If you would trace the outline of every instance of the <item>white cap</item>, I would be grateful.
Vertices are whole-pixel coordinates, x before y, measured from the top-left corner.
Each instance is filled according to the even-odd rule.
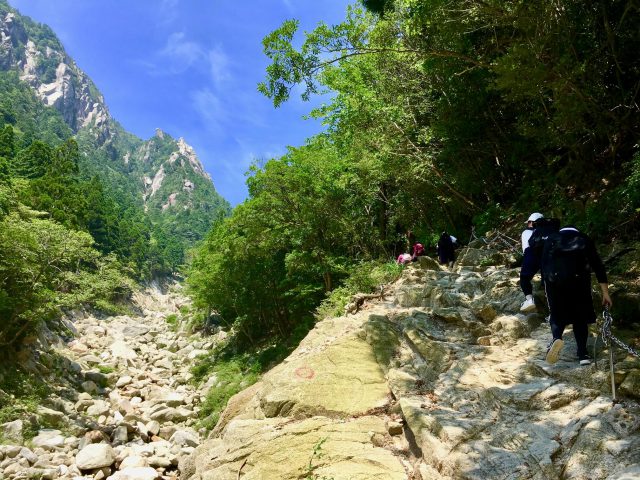
[[[543,214],[536,212],[537,213],[532,213],[529,217],[527,221],[527,223],[530,222],[534,222],[544,217]]]

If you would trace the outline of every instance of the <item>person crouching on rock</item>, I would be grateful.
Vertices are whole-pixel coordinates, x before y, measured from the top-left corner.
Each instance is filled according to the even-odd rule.
[[[424,246],[420,243],[415,243],[413,246],[413,252],[411,261],[414,262],[418,261],[419,257],[424,255],[425,251]]]
[[[538,220],[544,217],[541,213],[536,212],[531,214],[527,220],[527,226],[522,233],[521,238],[523,257],[523,261],[520,273],[520,285],[525,297],[525,299],[520,308],[520,312],[528,313],[536,310],[536,306],[534,301],[532,280],[534,276],[540,268],[539,264],[540,260],[535,253],[534,249],[529,246],[529,241],[535,229],[534,224]]]
[[[588,236],[571,226],[560,229],[557,233],[551,234],[544,243],[541,266],[544,285],[549,305],[552,340],[547,349],[546,361],[551,364],[556,363],[564,344],[562,337],[566,325],[572,324],[577,346],[577,354],[580,365],[589,365],[590,361],[587,351],[588,325],[596,322],[596,317],[593,306],[591,286],[591,273],[594,272],[601,288],[603,305],[610,307],[612,303],[608,290],[608,283],[605,268],[592,240]]]
[[[410,263],[412,260],[412,255],[408,253],[401,253],[397,258],[397,264],[402,265]]]

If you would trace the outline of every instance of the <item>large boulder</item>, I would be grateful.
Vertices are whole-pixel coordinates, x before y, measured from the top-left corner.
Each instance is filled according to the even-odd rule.
[[[106,467],[110,467],[115,461],[116,456],[114,450],[110,445],[101,443],[100,443],[86,445],[76,456],[76,465],[81,470],[91,470]]]
[[[407,476],[402,462],[390,451],[380,446],[388,437],[384,421],[371,415],[343,421],[320,417],[311,418],[298,422],[277,418],[261,420],[234,420],[228,425],[223,439],[209,441],[197,449],[190,466],[184,461],[183,480],[193,477],[205,480],[235,480],[242,472],[242,477],[285,480],[298,480],[302,478],[345,478],[357,479],[406,480]]]
[[[5,423],[0,426],[0,436],[4,441],[9,442],[13,442],[21,444],[23,440],[23,422],[20,420],[16,420],[14,421]]]
[[[127,467],[115,473],[107,478],[107,480],[155,480],[161,478],[161,474],[155,469],[150,467]]]
[[[261,388],[257,395],[261,412],[266,417],[329,415],[343,417],[361,414],[371,409],[382,407],[388,403],[389,390],[383,370],[376,358],[376,353],[371,344],[367,342],[367,336],[352,319],[339,318],[321,322],[315,334],[309,335],[294,354],[287,361],[276,367],[263,377]],[[345,329],[352,332],[345,335],[340,335]],[[362,318],[357,321],[362,324]]]
[[[116,340],[109,347],[114,358],[118,358],[131,361],[138,357],[137,353],[123,340]]]
[[[44,429],[39,431],[39,434],[31,440],[33,447],[37,447],[41,448],[45,450],[55,450],[58,448],[63,446],[65,439],[61,431],[57,430],[49,429]]]

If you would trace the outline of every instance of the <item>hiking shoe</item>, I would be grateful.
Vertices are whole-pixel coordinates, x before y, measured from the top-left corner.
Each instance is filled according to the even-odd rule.
[[[582,366],[586,366],[591,364],[591,360],[589,356],[587,355],[582,355],[580,356],[579,357],[579,364]]]
[[[520,308],[520,312],[527,313],[532,312],[536,310],[536,306],[534,300],[532,299],[525,299]]]
[[[547,349],[546,357],[545,358],[546,362],[550,364],[554,364],[558,361],[560,353],[562,349],[564,344],[563,340],[559,339],[554,339]]]

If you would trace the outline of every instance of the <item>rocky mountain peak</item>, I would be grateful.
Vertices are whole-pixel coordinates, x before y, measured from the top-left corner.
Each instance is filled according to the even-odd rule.
[[[209,174],[205,172],[204,168],[196,154],[194,148],[185,142],[184,138],[180,137],[177,142],[178,150],[179,154],[188,161],[194,172],[206,178],[210,179]]]
[[[9,10],[5,15],[0,16],[0,64],[4,70],[18,70],[21,79],[30,85],[43,104],[56,108],[73,131],[77,133],[82,128],[89,128],[101,145],[113,137],[114,133],[111,117],[101,94],[89,78],[67,54],[62,45],[50,28],[36,23]]]

